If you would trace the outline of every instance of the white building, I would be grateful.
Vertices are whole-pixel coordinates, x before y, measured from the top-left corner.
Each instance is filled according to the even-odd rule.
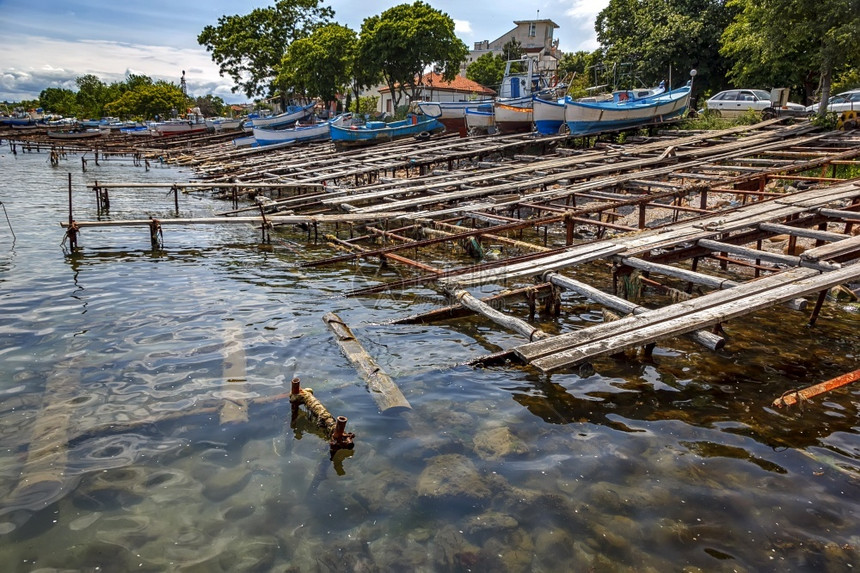
[[[550,19],[536,19],[532,20],[513,21],[516,27],[492,41],[476,42],[473,50],[469,53],[467,61],[461,66],[461,75],[465,75],[466,67],[483,55],[490,53],[507,57],[503,52],[503,47],[512,40],[519,41],[524,54],[536,58],[538,65],[537,71],[543,73],[548,77],[556,73],[562,54],[558,47],[559,41],[554,38],[554,30],[560,27]]]

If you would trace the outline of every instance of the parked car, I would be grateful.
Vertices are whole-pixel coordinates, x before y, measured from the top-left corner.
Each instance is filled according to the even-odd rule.
[[[706,101],[706,108],[716,115],[728,118],[738,117],[749,110],[761,112],[770,108],[775,108],[771,99],[771,93],[765,90],[755,89],[733,89],[720,92]],[[806,108],[799,104],[788,102],[784,109],[794,114],[805,112]]]
[[[828,112],[835,112],[839,113],[853,110],[860,111],[860,89],[854,89],[831,97],[828,102],[827,109]],[[817,113],[820,104],[816,103],[806,108],[807,112]]]

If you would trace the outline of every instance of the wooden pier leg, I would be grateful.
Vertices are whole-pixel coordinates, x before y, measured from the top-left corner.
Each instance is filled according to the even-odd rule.
[[[824,290],[820,292],[811,315],[808,324],[810,326],[814,326],[819,314],[822,307],[828,291]]]

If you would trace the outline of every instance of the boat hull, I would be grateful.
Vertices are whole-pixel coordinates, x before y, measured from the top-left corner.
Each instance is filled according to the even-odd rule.
[[[254,118],[247,121],[244,126],[244,131],[251,132],[254,128],[273,129],[289,126],[312,114],[315,104],[311,104],[303,107],[292,106],[287,112],[273,116],[264,118]]]
[[[558,134],[565,123],[565,99],[553,101],[535,98],[533,102],[533,118],[536,130],[541,134],[546,135],[551,135]]]
[[[88,139],[102,136],[104,132],[98,129],[93,130],[79,131],[51,131],[47,132],[47,137],[54,139],[74,140],[81,139]]]
[[[347,126],[331,125],[331,138],[334,143],[340,146],[355,146],[368,145],[429,132],[442,130],[444,126],[434,118],[422,115],[387,124],[383,122],[371,122],[362,126]]]
[[[611,131],[642,126],[648,124],[664,122],[679,117],[685,113],[689,104],[691,88],[686,86],[669,92],[634,100],[599,102],[588,102],[568,100],[565,105],[565,122],[572,136],[590,135],[606,131]]]
[[[263,146],[267,145],[291,142],[299,143],[330,138],[331,131],[330,129],[332,125],[342,125],[351,119],[351,114],[339,116],[328,122],[324,122],[319,124],[306,126],[299,126],[294,128],[281,130],[276,130],[257,128],[253,128],[253,132],[256,143]]]
[[[529,132],[533,130],[533,110],[531,106],[510,105],[497,102],[494,107],[495,121],[495,125],[500,133],[514,133]]]
[[[445,127],[446,131],[453,132],[457,132],[468,127],[466,120],[466,114],[467,110],[473,110],[485,105],[492,105],[493,100],[473,100],[462,102],[415,102],[421,112],[429,117],[434,118]]]

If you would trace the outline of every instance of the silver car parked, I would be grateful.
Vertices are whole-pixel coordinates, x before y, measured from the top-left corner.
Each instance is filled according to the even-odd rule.
[[[831,97],[828,102],[827,111],[839,113],[846,111],[860,111],[860,89],[854,89]],[[816,103],[806,108],[807,111],[817,113],[820,104]]]
[[[769,91],[757,89],[733,89],[720,92],[706,101],[706,108],[716,115],[727,118],[738,117],[749,110],[761,112],[767,109],[775,107]],[[794,112],[805,112],[805,106],[787,101],[785,109]]]

